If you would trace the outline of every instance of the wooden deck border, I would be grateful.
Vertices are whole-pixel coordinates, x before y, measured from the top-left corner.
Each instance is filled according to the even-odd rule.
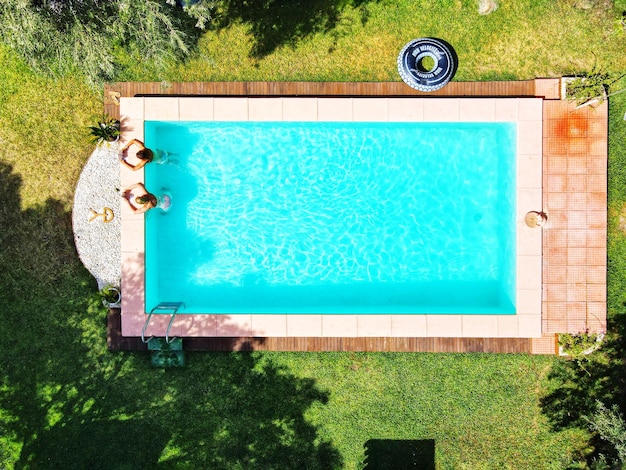
[[[536,88],[534,79],[523,81],[473,82],[452,82],[441,89],[430,93],[421,92],[413,89],[402,82],[179,82],[175,83],[163,82],[121,82],[104,85],[104,103],[105,113],[114,118],[119,119],[119,97],[172,96],[243,96],[250,97],[273,96],[351,96],[370,97],[379,96],[392,97],[425,96],[434,97],[521,97],[535,96]]]

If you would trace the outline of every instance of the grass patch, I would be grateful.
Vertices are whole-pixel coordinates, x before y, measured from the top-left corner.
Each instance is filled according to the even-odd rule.
[[[608,211],[607,282],[608,289],[607,296],[607,305],[610,316],[626,313],[626,154],[626,122],[623,117],[626,112],[626,92],[610,96],[609,107],[609,143],[608,166]],[[611,93],[626,88],[626,79],[623,79],[612,87]]]
[[[431,36],[443,38],[456,49],[460,65],[454,80],[530,79],[534,77],[589,72],[596,62],[609,71],[626,70],[626,58],[622,51],[626,44],[624,32],[616,26],[621,18],[620,6],[606,7],[605,2],[598,2],[589,10],[577,8],[574,1],[543,1],[533,0],[501,2],[494,14],[479,16],[477,2],[473,0],[450,0],[443,2],[383,1],[350,3],[336,11],[332,29],[315,28],[291,41],[285,32],[283,41],[257,33],[264,23],[277,19],[260,14],[258,19],[234,17],[226,27],[207,31],[199,41],[197,49],[188,60],[181,64],[173,64],[159,72],[147,70],[141,63],[129,66],[119,79],[187,81],[214,80],[399,81],[396,65],[397,54],[406,42],[416,37]]]
[[[0,467],[139,468],[150,464],[170,468],[360,468],[364,461],[366,441],[434,440],[435,461],[442,468],[563,468],[587,454],[588,433],[578,427],[555,431],[539,408],[540,398],[555,386],[545,376],[558,359],[517,355],[387,354],[336,353],[190,354],[184,370],[152,369],[148,354],[109,353],[105,346],[105,311],[95,295],[96,284],[78,261],[73,244],[70,216],[73,189],[83,165],[93,149],[87,128],[102,114],[101,97],[72,75],[60,80],[42,79],[5,48],[0,48],[0,189],[3,203],[0,209],[0,350]],[[420,36],[441,36],[454,46],[461,61],[456,80],[520,79],[591,70],[595,63],[610,72],[625,70],[624,34],[616,25],[626,2],[616,2],[612,9],[597,1],[590,10],[577,9],[575,1],[503,1],[495,13],[480,17],[474,0],[347,2],[336,8],[323,3],[325,15],[312,24],[303,22],[315,6],[304,6],[286,29],[252,2],[252,14],[231,13],[230,21],[203,34],[194,53],[184,62],[158,66],[119,50],[119,80],[313,80],[398,80],[396,54],[407,41]],[[626,107],[626,93],[611,98],[609,149],[609,308],[612,316],[623,313],[626,250],[619,218],[626,204],[626,127],[622,118]]]

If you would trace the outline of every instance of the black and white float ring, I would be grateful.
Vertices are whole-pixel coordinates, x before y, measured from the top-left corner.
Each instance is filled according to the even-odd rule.
[[[399,74],[404,82],[411,87],[420,91],[429,92],[437,90],[446,85],[453,77],[457,69],[457,57],[453,48],[446,42],[440,39],[432,38],[419,38],[411,41],[405,45],[399,54],[397,61]]]

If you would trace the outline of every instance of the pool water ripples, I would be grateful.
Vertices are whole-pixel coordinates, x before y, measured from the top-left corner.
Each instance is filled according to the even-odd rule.
[[[249,123],[185,123],[146,123],[147,144],[159,148],[178,146],[173,152],[180,155],[178,165],[153,165],[146,167],[147,188],[167,187],[173,198],[172,210],[164,218],[152,211],[148,215],[147,252],[159,251],[151,265],[165,274],[146,292],[155,301],[198,298],[215,305],[191,306],[195,313],[254,307],[270,313],[275,306],[280,310],[314,311],[329,307],[334,313],[374,310],[419,312],[457,310],[460,301],[445,299],[445,285],[454,290],[447,297],[465,296],[468,302],[506,303],[509,309],[514,290],[515,242],[515,125],[504,123]],[[463,285],[494,292],[470,293]],[[158,247],[178,245],[171,255]],[[288,306],[293,296],[300,305]]]

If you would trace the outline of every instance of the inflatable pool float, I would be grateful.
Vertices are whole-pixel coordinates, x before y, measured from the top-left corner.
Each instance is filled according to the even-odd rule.
[[[440,39],[432,38],[418,38],[407,43],[400,52],[397,60],[399,73],[403,81],[412,88],[425,92],[431,92],[439,89],[446,85],[453,77],[457,69],[457,57],[453,48],[446,42]]]

